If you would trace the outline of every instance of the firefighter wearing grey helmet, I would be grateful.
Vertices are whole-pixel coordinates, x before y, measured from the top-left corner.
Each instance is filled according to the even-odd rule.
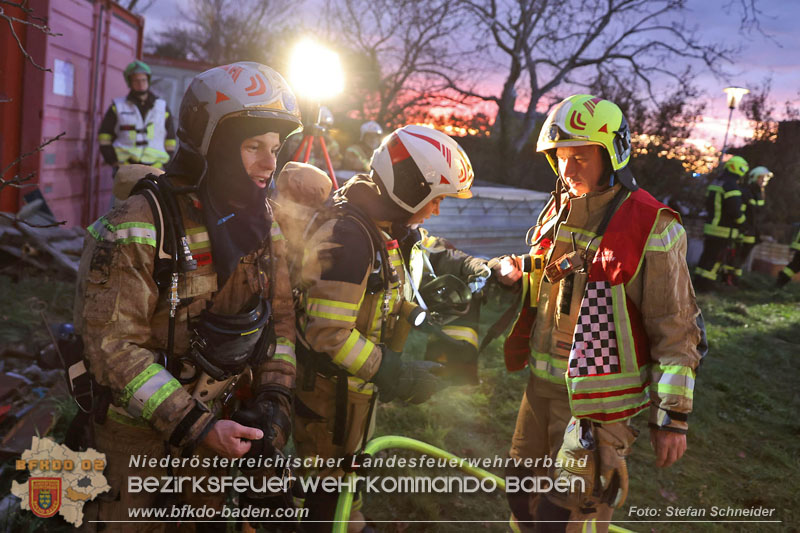
[[[372,154],[376,148],[380,145],[383,134],[383,130],[377,122],[373,121],[368,121],[363,123],[360,127],[359,141],[348,147],[345,153],[344,160],[344,168],[354,170],[361,172],[369,172]]]
[[[256,63],[234,63],[199,74],[191,84],[182,104],[181,156],[174,159],[163,173],[136,165],[142,176],[132,195],[93,224],[86,239],[76,297],[75,323],[84,340],[86,364],[96,381],[110,392],[95,414],[95,447],[106,454],[114,498],[98,503],[98,521],[124,520],[130,507],[153,508],[159,499],[156,495],[129,491],[123,479],[130,454],[146,454],[159,460],[171,454],[197,454],[247,458],[270,457],[286,443],[290,432],[295,370],[295,317],[285,253],[286,245],[266,197],[283,137],[300,123],[290,88],[272,69]],[[240,504],[264,508],[288,506],[282,494],[240,493]],[[225,494],[182,494],[185,503],[220,509],[225,503]],[[247,401],[232,400],[234,388],[245,383],[250,397]],[[226,468],[212,468],[201,475],[226,476]],[[281,475],[269,470],[253,471],[249,475]],[[157,469],[144,468],[142,475],[160,475]]]
[[[356,174],[335,193],[333,208],[315,217],[313,225],[307,229],[299,290],[303,290],[304,315],[298,322],[298,386],[296,398],[294,439],[299,456],[341,458],[356,452],[371,434],[375,400],[423,403],[441,387],[436,371],[441,369],[437,362],[401,359],[408,323],[400,323],[414,309],[411,282],[407,277],[409,259],[404,255],[401,243],[414,226],[437,214],[443,196],[469,197],[473,176],[470,161],[458,144],[442,132],[418,126],[407,126],[393,132],[374,153],[371,174]],[[318,490],[305,496],[309,515],[304,518],[304,529],[320,532],[330,528],[338,494]],[[361,531],[365,525],[360,510],[350,514],[349,531]],[[313,473],[325,477],[341,477],[345,472],[332,466]]]
[[[755,246],[760,240],[760,230],[759,226],[761,215],[765,205],[765,189],[774,174],[765,166],[758,166],[749,170],[746,175],[741,177],[739,187],[742,193],[741,202],[741,208],[745,217],[745,222],[739,226],[739,235],[736,240],[735,255],[730,273],[732,281],[736,284],[741,276],[743,267],[747,261],[748,257]]]
[[[214,132],[221,121],[236,117],[258,119],[269,123],[275,132],[279,133],[281,141],[294,131],[302,128],[299,109],[295,97],[284,78],[270,67],[253,62],[239,62],[207,70],[195,77],[187,89],[180,106],[178,135],[179,148],[193,152],[205,157]]]
[[[523,308],[503,348],[508,369],[519,370],[530,364],[530,380],[520,407],[510,451],[512,459],[535,460],[548,456],[563,459],[587,459],[586,468],[578,473],[556,467],[552,469],[509,467],[506,476],[549,475],[571,487],[589,489],[585,492],[533,495],[523,491],[507,493],[513,522],[522,531],[532,531],[532,521],[573,522],[587,530],[606,531],[614,509],[624,504],[628,483],[625,460],[636,437],[628,419],[643,411],[650,410],[651,438],[661,467],[678,460],[686,449],[687,414],[691,411],[695,370],[703,353],[702,331],[685,255],[688,242],[678,214],[638,187],[630,171],[630,135],[624,116],[613,102],[589,95],[574,95],[558,104],[545,122],[536,147],[546,155],[558,177],[555,194],[544,209],[530,235],[531,251],[524,257],[506,256],[495,266],[500,283],[521,286]]]

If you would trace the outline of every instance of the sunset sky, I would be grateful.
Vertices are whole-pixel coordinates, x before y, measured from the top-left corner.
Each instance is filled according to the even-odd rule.
[[[734,62],[726,68],[730,75],[720,80],[709,73],[698,74],[697,83],[704,92],[707,110],[702,122],[697,125],[694,136],[699,141],[707,140],[718,147],[722,144],[728,113],[722,88],[732,85],[755,88],[771,78],[771,99],[779,118],[783,112],[785,100],[790,100],[800,108],[800,34],[797,29],[797,22],[800,18],[800,0],[759,0],[761,32],[754,27],[740,31],[740,0],[688,0],[687,19],[706,40],[729,46],[738,46],[742,50],[733,56]],[[166,29],[167,25],[179,17],[178,5],[187,0],[156,0],[144,14],[146,21],[145,40],[154,38],[158,31]],[[748,136],[749,128],[741,113],[735,110],[729,142],[736,145]],[[306,0],[307,7],[316,0]],[[497,94],[501,77],[497,76],[498,84]]]

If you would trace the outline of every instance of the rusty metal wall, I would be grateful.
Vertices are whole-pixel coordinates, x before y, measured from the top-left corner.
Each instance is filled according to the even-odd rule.
[[[43,37],[28,31],[27,48],[34,59],[52,71],[44,73],[26,62],[23,73],[24,97],[22,103],[21,149],[25,151],[65,131],[61,139],[25,161],[22,172],[37,172],[36,181],[56,218],[67,221],[68,226],[87,225],[110,205],[111,178],[110,169],[100,167],[96,139],[97,127],[113,97],[126,94],[127,88],[121,73],[128,62],[140,56],[143,19],[124,10],[114,2],[83,0],[34,0],[30,5],[38,16],[46,18],[52,30],[62,35]]]

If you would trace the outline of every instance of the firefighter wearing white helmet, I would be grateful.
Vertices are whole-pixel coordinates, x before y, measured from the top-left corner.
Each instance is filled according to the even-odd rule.
[[[169,471],[147,466],[130,471],[129,462],[131,455],[147,456],[153,460],[180,456],[269,457],[289,439],[295,375],[295,320],[288,270],[284,258],[285,242],[265,197],[283,138],[301,124],[292,90],[277,72],[259,63],[242,62],[214,68],[194,77],[181,103],[178,153],[164,172],[138,165],[142,177],[131,196],[90,226],[82,258],[74,318],[84,341],[86,365],[104,393],[95,398],[93,418],[96,441],[90,444],[107,455],[107,476],[113,492],[87,517],[102,522],[127,519],[130,508],[151,508],[163,503],[163,495],[129,490],[127,476],[160,476]],[[174,496],[193,506],[207,505],[219,510],[224,503],[224,493],[186,491]],[[285,506],[281,495],[242,493],[239,502],[260,507]],[[171,475],[206,476],[227,475],[224,468],[198,469],[176,468]],[[251,397],[245,402],[230,401],[235,383],[246,383]]]
[[[354,175],[334,196],[335,206],[317,216],[306,232],[307,238],[300,286],[304,307],[298,334],[298,386],[295,408],[295,442],[299,455],[341,459],[359,449],[372,429],[375,400],[424,403],[441,385],[433,372],[441,366],[434,362],[409,360],[400,357],[408,329],[398,322],[419,316],[410,301],[406,259],[402,256],[399,243],[415,226],[437,213],[444,196],[469,197],[473,176],[470,160],[456,142],[438,130],[408,125],[392,133],[374,153],[371,173]],[[331,524],[313,522],[333,519],[338,493],[308,493],[305,504],[311,514],[304,518],[304,529],[327,532]],[[361,531],[364,526],[358,502],[351,517],[351,531]],[[305,473],[309,475],[342,476],[342,468],[326,468]]]
[[[760,232],[759,225],[761,216],[765,203],[765,188],[774,175],[769,169],[763,166],[758,166],[749,170],[747,174],[739,180],[739,187],[741,191],[741,208],[746,221],[739,227],[739,234],[736,240],[735,255],[732,266],[731,279],[736,285],[742,274],[742,269],[751,251],[760,240]]]
[[[372,155],[375,149],[380,145],[383,134],[383,130],[377,122],[373,121],[368,121],[361,124],[360,131],[359,142],[352,145],[346,150],[345,155],[344,165],[346,169],[355,170],[361,172],[369,172]]]
[[[507,493],[515,529],[533,531],[532,521],[573,521],[568,529],[606,531],[613,509],[624,504],[628,484],[625,461],[637,434],[629,425],[630,417],[649,410],[651,437],[660,467],[668,466],[684,453],[696,366],[704,353],[702,321],[696,302],[685,258],[687,239],[678,214],[638,187],[630,168],[630,132],[621,110],[614,102],[590,95],[574,95],[559,103],[544,122],[536,150],[544,152],[558,178],[555,194],[542,212],[532,233],[530,254],[522,257],[506,256],[497,267],[502,284],[522,284],[522,310],[504,346],[506,365],[512,371],[530,367],[530,378],[519,412],[510,451],[511,458],[538,460],[544,458],[587,459],[587,468],[578,473],[559,468],[509,468],[507,476],[550,476],[586,491],[533,495],[521,491]]]

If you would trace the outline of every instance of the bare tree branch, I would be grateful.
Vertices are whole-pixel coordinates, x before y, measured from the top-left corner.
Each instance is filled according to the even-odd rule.
[[[359,109],[363,119],[373,119],[385,125],[391,125],[414,113],[414,106],[426,105],[436,100],[436,94],[446,88],[448,83],[443,73],[456,71],[458,52],[464,48],[456,40],[456,28],[461,24],[458,13],[462,9],[445,0],[336,0],[328,4],[328,30],[331,37],[342,48],[351,74],[348,106]]]
[[[48,228],[61,226],[66,224],[67,220],[59,221],[47,224],[34,224],[27,221],[28,220],[21,219],[14,215],[13,214],[0,211],[0,217],[7,219],[13,223],[20,224],[24,224],[30,227],[35,228]]]
[[[5,174],[12,168],[28,157],[42,151],[44,147],[57,140],[66,134],[66,132],[61,132],[60,134],[44,142],[31,151],[21,155],[0,172],[0,190],[8,186],[20,188],[25,186],[22,184],[31,179],[36,173],[31,173],[24,177],[17,175],[9,180],[4,179]]]
[[[514,156],[521,150],[535,131],[540,116],[536,109],[541,100],[558,88],[582,80],[592,79],[594,73],[622,69],[640,83],[654,103],[666,79],[677,85],[683,83],[682,69],[674,69],[674,62],[697,65],[720,76],[732,50],[705,40],[689,25],[684,15],[686,0],[455,0],[470,17],[472,24],[487,31],[491,46],[488,54],[503,57],[504,81],[498,95],[486,95],[463,81],[444,76],[448,87],[464,95],[498,103],[498,111],[495,126],[497,143],[507,156]],[[488,51],[481,49],[481,55],[470,58],[475,63],[482,61]],[[754,7],[758,0],[732,0]],[[751,9],[752,16],[758,18],[762,13]],[[526,111],[521,115],[516,110],[523,105]]]
[[[12,36],[16,42],[18,48],[25,58],[36,68],[43,71],[51,72],[51,69],[39,65],[28,52],[21,40],[14,26],[14,22],[23,25],[39,31],[45,35],[54,37],[63,35],[60,33],[54,33],[49,27],[44,19],[33,14],[33,9],[27,7],[27,1],[18,2],[7,0],[0,0],[0,18],[6,22]],[[6,13],[3,5],[17,8],[25,12],[29,20],[24,20],[13,16]],[[10,101],[3,99],[0,103]]]

